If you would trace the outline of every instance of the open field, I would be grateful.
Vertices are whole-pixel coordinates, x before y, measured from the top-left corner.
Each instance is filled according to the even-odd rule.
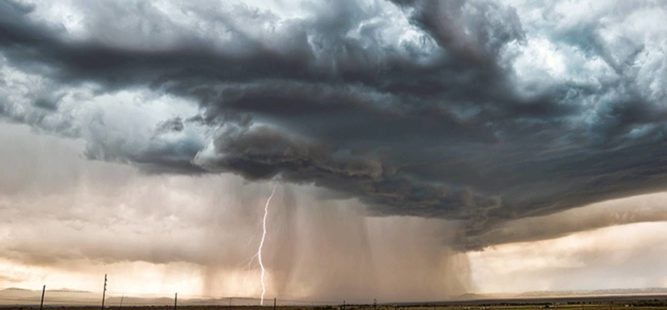
[[[574,304],[562,305],[557,306],[536,304],[526,305],[503,305],[465,306],[404,306],[386,305],[374,307],[371,305],[361,305],[347,306],[343,308],[351,310],[358,309],[397,310],[506,310],[524,310],[553,308],[578,310],[582,309],[589,310],[616,310],[632,308],[633,309],[667,309],[667,303],[660,304],[639,304],[635,305],[603,304],[587,304],[583,306]],[[262,310],[273,309],[269,306],[235,306],[231,307],[223,306],[183,306],[177,308],[180,310]],[[341,306],[281,306],[276,308],[278,310],[312,310],[343,309]],[[50,309],[83,310],[100,310],[100,307],[80,306],[46,306],[43,308]],[[122,307],[122,310],[173,310],[173,307],[163,306],[144,306],[140,307]],[[7,310],[30,310],[39,309],[39,305],[35,306],[0,306],[0,309]],[[108,307],[107,310],[119,310],[119,307]]]

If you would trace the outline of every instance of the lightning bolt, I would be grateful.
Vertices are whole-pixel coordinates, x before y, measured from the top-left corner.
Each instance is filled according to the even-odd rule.
[[[260,272],[261,295],[260,300],[260,305],[263,305],[265,293],[266,293],[265,275],[266,271],[264,266],[262,252],[266,237],[267,229],[266,225],[270,203],[275,193],[276,185],[274,185],[272,189],[271,193],[266,202],[264,208],[264,212],[262,222],[262,234],[260,242],[258,247],[257,256],[261,271]]]

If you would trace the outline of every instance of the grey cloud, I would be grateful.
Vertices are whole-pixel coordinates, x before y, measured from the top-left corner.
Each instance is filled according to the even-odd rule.
[[[538,216],[522,218],[506,222],[480,235],[474,236],[467,240],[461,240],[465,244],[475,244],[481,247],[488,245],[505,243],[533,241],[564,236],[572,233],[618,225],[645,222],[654,222],[667,221],[667,207],[664,203],[664,193],[659,193],[612,200],[593,204],[584,207],[576,208],[544,216]]]
[[[450,1],[446,2],[426,1],[415,1],[410,4],[411,9],[414,9],[411,18],[419,25],[449,53],[455,54],[458,59],[480,62],[490,61],[489,65],[493,65],[500,49],[509,42],[524,39],[524,33],[519,19],[514,8],[490,1]]]
[[[614,50],[596,23],[576,24],[565,30],[557,25],[536,26],[521,20],[521,9],[490,1],[448,2],[417,1],[367,2],[340,1],[306,6],[305,16],[288,18],[239,6],[222,12],[195,5],[182,8],[211,26],[224,28],[225,41],[218,45],[203,34],[184,27],[149,5],[134,6],[132,13],[150,29],[125,40],[117,33],[123,24],[107,29],[98,26],[124,10],[118,4],[78,4],[96,13],[86,17],[93,24],[88,29],[99,39],[69,40],[51,26],[30,19],[31,8],[4,1],[0,15],[1,54],[15,67],[45,76],[64,89],[87,83],[98,84],[97,94],[142,87],[196,101],[199,114],[165,118],[146,139],[127,144],[121,139],[105,139],[104,126],[87,138],[90,158],[132,163],[151,171],[185,173],[232,172],[253,180],[279,177],[290,182],[315,184],[363,200],[377,215],[414,215],[467,221],[461,247],[475,247],[465,243],[512,219],[547,214],[607,199],[661,190],[665,187],[664,107],[660,104],[665,98],[646,91],[644,75],[655,76],[667,70],[657,65],[642,73],[632,70],[648,47],[633,43],[632,51]],[[613,75],[592,76],[593,82],[567,78],[546,83],[538,76],[518,76],[512,66],[532,38],[541,36],[592,59],[600,56],[613,70]],[[27,121],[25,113],[10,113],[10,105],[0,105],[0,110],[6,117],[56,131],[40,120]],[[39,98],[31,104],[45,114],[57,106]],[[520,77],[535,83],[537,90],[529,95],[522,93]],[[201,138],[191,134],[170,140],[169,135],[191,131],[201,128]],[[543,12],[548,21],[558,23],[553,8]],[[646,4],[622,4],[628,11],[645,8]],[[254,30],[249,25],[266,22],[271,27]],[[651,6],[653,10],[666,10],[660,2]],[[142,23],[128,23],[129,30]],[[617,14],[603,10],[600,16]]]
[[[156,128],[155,131],[157,136],[158,135],[164,133],[168,133],[173,131],[178,132],[182,131],[184,127],[182,119],[179,117],[174,117],[176,118],[166,120],[159,123]]]
[[[383,172],[379,163],[360,156],[356,156],[345,152],[333,152],[323,147],[319,147],[264,127],[250,129],[231,130],[220,135],[214,140],[214,149],[210,151],[214,154],[215,158],[205,158],[200,157],[195,159],[198,164],[213,170],[217,167],[221,167],[241,173],[251,179],[265,179],[270,178],[280,173],[289,179],[313,181],[320,179],[336,178],[336,176],[342,178],[379,179]]]

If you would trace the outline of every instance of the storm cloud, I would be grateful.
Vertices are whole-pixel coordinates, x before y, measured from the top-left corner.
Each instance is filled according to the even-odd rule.
[[[463,221],[465,227],[454,244],[463,248],[476,248],[502,241],[485,237],[509,221],[549,214],[600,201],[665,190],[667,183],[667,146],[665,136],[667,73],[667,33],[657,22],[667,19],[667,3],[651,1],[562,2],[426,1],[328,1],[316,3],[226,4],[117,1],[99,2],[35,3],[0,1],[0,113],[5,119],[30,125],[38,130],[84,140],[88,158],[132,164],[148,172],[185,174],[234,173],[252,181],[276,179],[326,188],[338,197],[356,197],[376,215],[406,215]]]

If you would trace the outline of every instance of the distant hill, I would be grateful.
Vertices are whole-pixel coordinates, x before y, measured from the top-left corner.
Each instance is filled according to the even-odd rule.
[[[561,296],[590,296],[613,295],[656,295],[667,294],[667,288],[661,288],[655,287],[657,288],[629,289],[613,289],[591,290],[556,291],[538,291],[526,292],[514,295],[518,297],[529,297],[534,296],[538,297]]]

